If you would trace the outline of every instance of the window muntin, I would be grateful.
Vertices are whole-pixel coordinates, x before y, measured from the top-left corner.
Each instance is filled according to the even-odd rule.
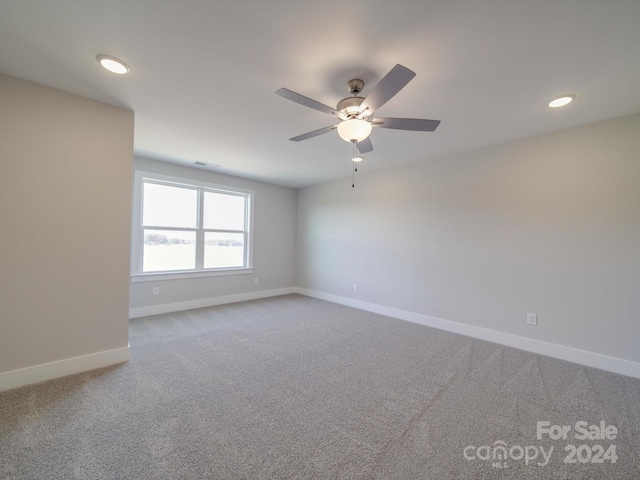
[[[137,226],[134,230],[133,275],[164,274],[196,272],[220,272],[251,269],[250,234],[252,192],[194,182],[190,184],[185,180],[157,175],[145,176],[142,171],[136,173],[138,189],[134,196],[139,203]]]

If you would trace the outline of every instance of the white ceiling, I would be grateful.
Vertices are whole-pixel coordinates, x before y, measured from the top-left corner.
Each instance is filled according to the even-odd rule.
[[[472,149],[640,111],[640,0],[574,0],[325,1],[235,0],[188,1],[0,0],[0,72],[131,109],[136,112],[135,151],[140,156],[190,164],[200,161],[221,165],[218,171],[298,188],[351,174],[351,147],[334,132],[296,144],[287,138],[333,124],[332,117],[274,95],[283,86],[331,106],[348,95],[345,83],[356,76],[366,81],[364,96],[398,62],[418,74],[401,92],[378,111],[380,116],[439,119],[443,122],[435,133],[375,129],[371,137],[375,149],[360,167],[365,171]],[[101,69],[94,57],[101,52],[121,58],[133,68],[128,76],[116,76]],[[561,93],[577,93],[577,101],[563,109],[549,109],[545,102]]]

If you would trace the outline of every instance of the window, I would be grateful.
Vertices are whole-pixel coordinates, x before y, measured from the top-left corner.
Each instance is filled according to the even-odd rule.
[[[253,192],[245,190],[144,172],[135,172],[132,260],[132,277],[144,277],[161,275],[182,276],[194,276],[237,273],[251,273],[251,219]]]

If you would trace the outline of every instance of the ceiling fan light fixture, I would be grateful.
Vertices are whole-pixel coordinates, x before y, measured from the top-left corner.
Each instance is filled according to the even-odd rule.
[[[366,121],[358,119],[349,119],[338,124],[337,129],[338,133],[342,139],[348,142],[359,142],[367,138],[370,134],[372,130],[372,125]]]
[[[374,118],[374,113],[398,93],[417,75],[403,65],[397,64],[386,74],[370,92],[366,98],[358,96],[364,88],[364,81],[357,78],[350,80],[347,84],[348,91],[352,96],[340,100],[335,109],[305,96],[285,88],[277,89],[276,94],[301,105],[334,116],[334,124],[289,139],[297,142],[315,137],[336,129],[342,139],[353,144],[353,153],[351,157],[354,173],[358,170],[356,164],[363,159],[361,155],[374,151],[369,137],[373,126],[388,129],[429,132],[433,132],[440,124],[439,120],[404,118]],[[335,124],[336,118],[340,123]]]
[[[556,108],[564,106],[570,103],[575,99],[576,95],[574,94],[565,94],[555,98],[548,103],[548,106],[552,108]]]
[[[97,61],[101,64],[102,67],[111,72],[122,75],[130,72],[130,68],[127,64],[120,60],[114,57],[106,55],[101,54],[96,57]]]

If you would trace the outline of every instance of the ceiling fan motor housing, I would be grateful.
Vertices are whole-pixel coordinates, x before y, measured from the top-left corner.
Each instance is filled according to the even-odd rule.
[[[342,99],[337,105],[337,110],[342,113],[347,117],[354,117],[358,115],[360,111],[360,106],[365,99],[362,97],[354,96]]]
[[[342,113],[348,118],[352,118],[356,116],[360,113],[360,106],[365,99],[365,98],[357,96],[364,89],[364,81],[360,79],[351,79],[347,84],[348,92],[354,96],[342,99],[337,105],[337,110]]]

